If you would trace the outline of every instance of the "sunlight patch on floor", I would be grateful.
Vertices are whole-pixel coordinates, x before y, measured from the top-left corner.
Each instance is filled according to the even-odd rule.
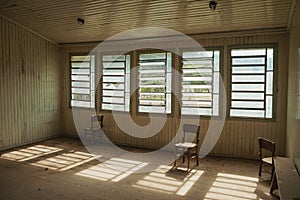
[[[181,196],[185,196],[195,183],[200,177],[203,173],[205,171],[196,170],[194,169],[189,172],[184,171],[179,169],[172,169],[172,167],[170,166],[166,166],[162,165],[157,168],[157,169],[146,176],[141,180],[140,180],[132,187],[135,187],[153,191],[161,192],[171,194],[176,194]]]
[[[136,172],[147,165],[149,164],[141,162],[126,159],[116,158],[111,158],[111,159],[99,164],[83,170],[75,174],[82,176],[99,180],[104,181],[108,181],[117,182],[125,178],[131,174]]]
[[[258,182],[258,178],[251,177],[232,174],[220,173],[218,173],[216,179],[207,193],[205,197],[206,200],[252,200],[257,199],[257,195],[254,193],[257,187]]]
[[[64,150],[59,148],[42,145],[37,145],[33,146],[24,148],[18,148],[8,152],[1,155],[1,158],[4,159],[20,162],[22,162],[30,160],[43,156],[58,152]]]
[[[41,167],[48,168],[54,170],[63,171],[68,170],[81,165],[89,162],[98,158],[100,157],[89,153],[77,151],[69,151],[71,152],[67,152],[55,155],[51,157],[44,158],[32,163],[31,164],[31,165]]]

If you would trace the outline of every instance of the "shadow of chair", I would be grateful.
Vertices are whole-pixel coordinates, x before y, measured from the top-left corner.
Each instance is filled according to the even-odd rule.
[[[194,158],[196,159],[196,164],[198,167],[199,163],[199,157],[198,153],[199,153],[200,127],[199,125],[189,124],[184,124],[183,127],[183,135],[182,142],[178,143],[175,144],[175,156],[174,167],[176,167],[176,160],[181,157],[182,157],[182,161],[184,164],[185,160],[185,157],[187,157],[188,163],[188,171],[190,167],[190,160]],[[188,135],[188,134],[193,136],[193,138],[192,142],[187,141]]]
[[[103,115],[101,114],[95,114],[91,116],[91,126],[89,128],[85,128],[84,131],[84,136],[86,139],[87,135],[91,135],[92,137],[92,144],[94,144],[95,137],[98,133],[100,137],[101,137],[103,125]],[[98,125],[96,124],[97,122],[98,124]]]
[[[260,137],[258,137],[259,149],[259,154],[258,152],[260,162],[259,169],[259,171],[258,176],[261,177],[262,169],[263,165],[270,166],[272,167],[271,176],[272,179],[274,172],[274,164],[275,148],[275,144],[274,142],[264,138]],[[268,153],[269,151],[269,156],[265,157],[266,150]]]

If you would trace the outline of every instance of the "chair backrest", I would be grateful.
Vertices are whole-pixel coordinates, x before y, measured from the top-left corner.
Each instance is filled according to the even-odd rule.
[[[103,128],[103,115],[101,114],[95,114],[91,116],[91,128],[94,128],[94,123],[97,122],[98,122],[101,128]]]
[[[200,133],[200,127],[199,125],[191,124],[184,124],[183,127],[183,131],[184,133],[183,138],[183,142],[186,141],[186,134],[192,134],[196,136],[196,141],[192,141],[197,145],[199,144],[200,137],[199,139]]]
[[[272,157],[276,156],[275,155],[275,143],[273,141],[260,137],[258,137],[259,149],[259,156],[262,157],[263,157],[262,152],[263,148],[264,149],[268,151],[271,152]]]

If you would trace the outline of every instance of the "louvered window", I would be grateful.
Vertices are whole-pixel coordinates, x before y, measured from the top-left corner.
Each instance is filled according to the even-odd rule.
[[[171,74],[172,64],[171,62],[172,58],[172,54],[167,52],[159,52],[155,53],[143,53],[139,54],[139,75],[138,106],[138,111],[144,113],[164,113],[171,114],[171,85],[172,79]]]
[[[231,93],[230,116],[235,117],[271,118],[274,117],[273,111],[274,99],[274,86],[273,82],[274,78],[274,48],[235,48],[231,50]]]
[[[84,56],[80,55],[72,55],[71,58],[71,106],[73,107],[94,108],[95,106],[95,83],[94,79],[95,61],[95,56],[93,55]]]
[[[107,110],[124,111],[128,112],[130,109],[130,55],[103,55],[102,58],[102,110]]]
[[[219,106],[220,64],[220,50],[208,50],[206,51],[186,51],[182,53],[182,89],[181,110],[181,114],[188,115],[192,115],[217,116],[219,113]]]

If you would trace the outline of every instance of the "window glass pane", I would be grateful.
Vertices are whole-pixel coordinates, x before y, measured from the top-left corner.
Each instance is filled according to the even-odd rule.
[[[103,83],[103,87],[102,85],[103,89],[120,90],[123,90],[124,88],[124,84],[114,83]]]
[[[207,67],[210,68],[212,67],[212,63],[213,63],[211,59],[207,59],[195,60],[191,60],[185,59],[187,60],[183,60],[183,64],[186,65],[185,68],[192,68],[205,67],[203,68]]]
[[[231,52],[231,56],[259,56],[264,55],[266,54],[265,49],[266,48],[259,48],[257,49],[233,49]]]
[[[264,102],[262,101],[232,101],[232,108],[259,108],[263,109],[264,107]]]
[[[273,107],[272,103],[273,105],[272,100],[272,96],[267,96],[266,99],[266,118],[272,118],[272,114],[273,110],[272,105]]]
[[[72,63],[76,61],[83,62],[84,61],[89,62],[91,58],[90,56],[81,56],[75,55],[77,56],[71,56],[71,61]]]
[[[183,52],[183,58],[187,59],[188,58],[211,58],[213,53],[213,51],[194,51],[190,52]]]
[[[273,70],[274,59],[273,55],[274,56],[273,54],[274,52],[273,48],[269,48],[267,51],[267,69],[269,70]]]
[[[146,60],[150,60],[151,62],[156,59],[165,59],[166,57],[166,53],[151,53],[147,54],[143,53],[145,54],[141,54],[140,53],[139,58],[141,61]]]
[[[230,112],[230,116],[237,117],[251,117],[264,118],[265,112],[266,111],[260,110],[245,110],[231,109]]]
[[[249,99],[250,100],[264,100],[264,93],[247,93],[237,92],[239,93],[235,92],[232,92],[232,99],[236,99],[236,100],[240,99],[245,100]]]
[[[75,63],[71,62],[73,63],[70,65],[72,65],[72,69],[78,68],[82,69],[86,68],[89,69],[90,67],[90,63],[88,62],[73,62]],[[74,57],[73,55],[72,57]]]
[[[214,51],[214,71],[219,71],[220,63],[220,51]]]
[[[91,107],[91,103],[90,102],[82,101],[75,100],[71,100],[71,106],[78,107],[82,107],[87,108]]]
[[[254,64],[252,65],[257,64],[265,64],[265,58],[263,57],[261,58],[233,58],[232,60],[232,64],[235,65],[245,65]]]
[[[111,61],[109,62],[116,61],[124,61],[125,57],[124,55],[103,55],[102,59],[105,63],[105,61]]]
[[[124,95],[124,91],[120,91],[114,90],[116,91],[110,90],[103,90],[103,91],[102,95],[105,96],[114,96],[123,97]]]
[[[165,107],[151,106],[139,106],[139,112],[152,113],[165,113]]]
[[[263,92],[265,88],[264,89],[264,84],[232,84],[232,91],[259,91]]]
[[[206,109],[204,108],[194,108],[182,107],[182,114],[195,115],[199,115],[210,116],[212,115],[212,111],[211,108]]]
[[[95,74],[93,73],[91,73],[90,78],[90,82],[91,84],[90,85],[91,89],[91,93],[95,91]]]
[[[265,80],[265,76],[263,75],[232,75],[232,82],[264,82]]]
[[[86,94],[88,95],[82,94],[72,94],[72,99],[74,100],[89,101],[90,99],[90,95]]]
[[[72,75],[71,78],[71,80],[73,80],[77,81],[75,80],[80,81],[85,81],[89,82],[90,80],[90,78],[87,74],[86,76]]]
[[[273,72],[267,72],[267,80],[266,84],[267,94],[273,94]]]
[[[111,110],[120,111],[124,111],[124,105],[120,105],[116,104],[112,105],[114,104],[110,104],[102,103],[102,109],[105,110]]]
[[[90,94],[90,89],[76,88],[72,88],[71,92],[72,90],[72,93],[83,94]]]
[[[219,114],[219,96],[220,95],[216,94],[214,95],[213,96],[213,115],[216,116]]]
[[[91,85],[90,84],[89,82],[74,82],[73,80],[72,85],[72,87],[81,88],[87,88]]]
[[[103,70],[103,75],[108,75],[123,76],[124,74],[124,70]]]
[[[199,101],[202,100],[211,100],[212,98],[212,93],[202,93],[192,92],[190,93],[186,92],[182,94],[182,100],[186,101],[191,100]]]
[[[106,103],[117,104],[124,104],[124,98],[120,98],[110,97],[104,97],[103,96],[102,101]]]
[[[74,68],[76,69],[72,69],[71,72],[73,74],[78,74],[89,75],[90,73],[90,69],[86,69]]]
[[[122,76],[123,77],[119,77],[113,76],[115,77],[109,76],[103,76],[103,82],[112,83],[117,83],[122,82],[120,83],[124,82],[124,77]]]
[[[128,111],[126,112],[130,111],[130,93],[126,93],[125,96],[125,111]]]
[[[103,68],[119,68],[124,69],[124,63],[120,62],[107,62],[102,64]]]
[[[235,73],[242,74],[255,74],[259,73],[260,74],[264,74],[265,72],[265,67],[263,66],[245,66],[241,67],[233,67],[232,69],[232,73],[235,74]]]

